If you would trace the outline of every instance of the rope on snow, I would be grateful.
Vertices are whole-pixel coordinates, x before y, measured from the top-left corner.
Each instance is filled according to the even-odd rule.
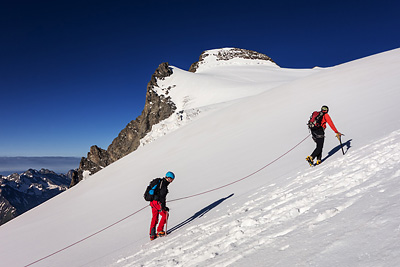
[[[266,168],[280,159],[292,151],[305,141],[311,134],[310,134],[302,140],[297,144],[286,152],[261,168],[246,176],[232,182],[213,189],[208,190],[203,192],[192,195],[171,200],[169,202],[177,201],[190,198],[201,195],[209,193],[223,188],[239,182],[248,178],[256,174]],[[63,251],[84,241],[110,228],[129,218],[143,210],[148,207],[146,206],[142,208],[121,219],[110,225],[86,237],[67,246],[46,256],[39,259],[23,267],[27,267],[37,263],[50,257]]]

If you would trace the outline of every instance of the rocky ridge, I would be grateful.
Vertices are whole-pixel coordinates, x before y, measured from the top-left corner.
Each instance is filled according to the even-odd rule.
[[[264,54],[255,51],[237,48],[224,48],[222,49],[217,49],[204,51],[200,56],[198,61],[192,64],[190,68],[189,67],[189,72],[196,72],[201,65],[207,64],[206,59],[214,56],[216,61],[227,61],[236,58],[252,60],[258,60],[270,62],[276,64],[271,58]]]
[[[167,95],[158,95],[153,88],[158,87],[157,80],[162,80],[171,75],[172,75],[172,70],[168,63],[162,63],[156,70],[147,86],[146,99],[144,108],[140,116],[128,123],[128,124],[112,142],[106,150],[102,149],[97,146],[92,146],[86,158],[82,158],[78,169],[79,181],[72,180],[70,188],[83,179],[83,171],[89,171],[92,175],[112,163],[132,152],[138,148],[140,144],[140,139],[142,138],[151,130],[152,126],[169,117],[173,114],[176,109],[175,105]]]
[[[105,167],[134,151],[141,145],[151,142],[155,139],[149,136],[145,141],[144,138],[152,129],[152,127],[169,118],[175,113],[177,118],[178,124],[182,125],[186,122],[183,118],[191,119],[199,111],[195,110],[186,111],[180,110],[176,112],[177,107],[169,95],[170,91],[174,89],[174,85],[167,87],[160,86],[158,82],[162,81],[173,74],[173,70],[168,63],[162,63],[156,70],[147,86],[146,100],[144,108],[141,115],[126,126],[112,142],[106,150],[95,145],[91,147],[87,157],[82,157],[78,171],[78,179],[73,179],[70,186],[71,187],[75,185],[83,179],[85,173],[93,174],[99,171]],[[221,49],[207,50],[200,55],[199,60],[191,65],[189,72],[196,72],[200,66],[213,66],[212,61],[223,61],[227,64],[239,59],[241,63],[245,62],[253,64],[272,64],[277,66],[275,62],[269,57],[263,54],[250,50],[235,48],[223,48]]]

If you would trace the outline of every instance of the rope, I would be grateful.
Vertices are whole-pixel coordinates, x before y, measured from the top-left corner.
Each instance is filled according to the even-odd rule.
[[[82,239],[63,248],[53,253],[48,255],[29,264],[24,266],[25,267],[27,267],[37,263],[52,256],[61,252],[84,241],[102,232],[119,223],[125,220],[148,207],[146,206],[142,208],[120,220],[98,231]]]
[[[277,158],[261,168],[250,174],[244,177],[222,186],[209,190],[203,192],[188,196],[175,199],[169,201],[167,202],[171,202],[186,199],[201,195],[212,192],[231,185],[237,183],[250,177],[256,174],[266,168],[280,159],[292,151],[307,139],[311,134],[310,133],[307,137],[302,140],[297,144],[289,150]]]
[[[169,202],[177,201],[194,197],[212,192],[239,182],[248,178],[254,175],[263,170],[283,157],[292,151],[305,141],[311,134],[310,134],[302,140],[297,144],[289,150],[274,160],[270,162],[266,165],[250,174],[244,177],[227,184],[221,186],[216,188],[199,193],[192,195],[175,199],[168,201]],[[146,206],[142,208],[108,226],[86,237],[67,246],[42,258],[39,259],[23,267],[27,267],[37,263],[50,257],[63,251],[84,241],[110,228],[129,218],[143,210],[148,207]]]

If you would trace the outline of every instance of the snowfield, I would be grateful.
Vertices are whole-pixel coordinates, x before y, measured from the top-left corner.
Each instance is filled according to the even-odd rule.
[[[286,179],[284,186],[272,182],[264,185],[250,193],[244,194],[231,201],[232,194],[210,205],[209,210],[215,206],[215,214],[199,221],[178,234],[174,229],[168,238],[146,243],[136,254],[122,257],[113,266],[237,266],[400,266],[400,245],[398,235],[400,231],[399,212],[400,193],[396,185],[400,176],[400,131],[396,131],[388,136],[349,154],[319,168],[313,168]],[[207,208],[194,216],[198,218],[208,212]],[[229,200],[229,204],[222,208],[217,206]]]
[[[400,266],[400,120],[398,114],[398,101],[400,97],[400,49],[397,49],[326,69],[298,70],[283,69],[271,64],[249,64],[246,60],[201,68],[198,73],[191,73],[175,68],[172,76],[159,82],[159,94],[167,88],[180,113],[156,126],[139,149],[88,178],[73,188],[0,227],[0,256],[2,266],[304,266]],[[170,212],[168,227],[169,235],[150,242],[148,234],[151,212],[143,198],[144,190],[151,179],[163,176],[169,169],[176,174],[176,180],[169,186],[168,205]],[[315,147],[305,123],[312,112],[324,105],[330,106],[330,114],[338,130],[343,133],[344,156],[332,129],[327,128],[322,165],[310,168],[305,159]]]

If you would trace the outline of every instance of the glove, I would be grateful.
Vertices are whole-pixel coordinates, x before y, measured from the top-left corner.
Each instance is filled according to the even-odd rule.
[[[336,136],[339,140],[340,138],[343,134],[342,135],[339,131],[338,133],[337,131]]]
[[[163,210],[169,212],[169,208],[167,207],[163,207]]]

